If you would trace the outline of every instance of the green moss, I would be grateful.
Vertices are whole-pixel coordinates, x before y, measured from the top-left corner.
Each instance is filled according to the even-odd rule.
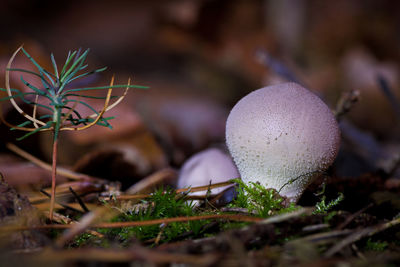
[[[343,201],[344,197],[344,196],[340,191],[336,199],[329,201],[331,202],[326,203],[326,198],[325,194],[324,197],[323,195],[320,202],[316,203],[314,212],[312,213],[315,214],[326,214],[327,212],[328,211],[339,204],[339,203]]]
[[[95,236],[91,234],[87,233],[84,233],[77,236],[74,241],[71,245],[73,247],[79,247],[83,246],[88,243],[91,239],[95,238]]]
[[[125,212],[114,218],[111,222],[143,221],[176,217],[195,216],[201,213],[194,208],[193,203],[185,198],[185,194],[177,194],[174,190],[170,189],[165,190],[161,187],[148,198],[142,200],[143,208],[138,211],[134,210]],[[155,239],[159,236],[161,237],[160,242],[166,242],[177,239],[184,235],[187,238],[194,238],[204,235],[204,226],[210,222],[210,220],[198,220],[200,221],[179,222],[175,222],[167,224],[120,228],[112,229],[98,229],[98,231],[106,235],[110,239],[117,241],[123,245],[128,243],[133,238],[143,241]]]
[[[225,223],[221,225],[221,230],[223,231],[227,230],[234,229],[242,228],[249,225],[251,223],[247,222],[225,222]]]
[[[105,248],[110,247],[110,243],[108,239],[100,238],[100,237],[87,232],[85,232],[75,237],[74,241],[69,244],[69,248],[82,247],[88,246],[93,247],[98,247]]]
[[[277,243],[281,244],[285,244],[286,243],[297,239],[300,238],[300,235],[290,235],[290,236],[279,238],[277,239]],[[281,234],[279,230],[279,233],[276,234]]]
[[[128,246],[131,242],[133,238],[149,244],[154,244],[155,240],[159,238],[160,243],[191,238],[199,238],[213,235],[217,232],[235,228],[240,228],[250,224],[246,222],[236,222],[222,221],[212,225],[212,229],[209,227],[214,220],[198,220],[186,222],[175,222],[166,224],[108,229],[95,229],[100,233],[104,234],[108,244],[118,244],[121,246]],[[161,188],[148,197],[140,202],[142,208],[126,210],[110,221],[115,222],[144,221],[177,217],[187,217],[215,213],[215,211],[207,211],[196,209],[191,201],[187,200],[186,194],[178,194],[172,189],[165,189]],[[274,189],[267,189],[261,185],[256,183],[245,184],[240,180],[236,180],[239,185],[237,198],[228,206],[235,207],[246,208],[249,212],[253,212],[262,217],[267,217],[276,214],[293,211],[298,208],[292,203],[287,206],[284,205],[284,200]],[[99,242],[98,237],[87,234],[82,234],[74,241],[73,246],[80,246],[95,242]]]
[[[383,251],[388,247],[388,243],[385,241],[373,241],[371,240],[373,239],[369,238],[366,243],[365,248],[367,250],[379,251]]]
[[[246,208],[251,214],[251,212],[255,213],[259,216],[264,218],[276,214],[284,213],[296,210],[297,208],[294,203],[291,203],[287,206],[284,205],[284,199],[278,194],[276,190],[272,189],[267,189],[262,185],[258,183],[250,182],[248,185],[239,179],[233,180],[239,185],[238,190],[238,194],[235,200],[230,205],[230,207],[235,207]]]

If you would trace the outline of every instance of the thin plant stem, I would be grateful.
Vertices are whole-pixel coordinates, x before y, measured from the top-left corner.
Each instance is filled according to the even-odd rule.
[[[55,137],[53,142],[52,161],[52,185],[51,189],[50,208],[50,213],[49,218],[51,222],[53,219],[53,213],[55,201],[56,187],[56,183],[57,163],[57,152],[58,142],[58,138]]]
[[[85,231],[88,228],[106,228],[110,229],[114,228],[135,227],[148,226],[153,225],[166,224],[176,222],[185,222],[202,220],[219,219],[233,221],[245,222],[254,223],[262,223],[263,218],[245,215],[233,214],[210,214],[206,215],[202,215],[183,217],[178,217],[138,221],[112,222],[108,222],[98,223],[90,225],[85,226]],[[14,231],[21,231],[37,229],[69,229],[77,226],[77,225],[81,226],[83,224],[80,222],[73,224],[52,224],[38,225],[22,226],[24,225],[1,226],[0,229],[1,232]]]

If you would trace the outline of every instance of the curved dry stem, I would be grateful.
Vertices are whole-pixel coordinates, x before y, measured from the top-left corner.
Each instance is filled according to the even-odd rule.
[[[35,120],[36,118],[37,107],[36,103],[37,105],[39,95],[36,95],[35,98],[35,104],[33,108],[33,114],[32,116]],[[34,121],[33,124],[35,128],[39,128],[38,124]]]
[[[18,130],[27,131],[29,132],[37,130],[37,128],[21,127],[14,125],[10,123],[5,120],[3,115],[1,103],[0,105],[0,121],[10,128],[12,128]],[[49,128],[38,130],[41,131],[48,131],[53,130],[53,126],[52,126]]]
[[[105,110],[106,112],[110,110],[119,104],[124,98],[126,96],[129,89],[129,87],[131,79],[129,77],[128,81],[127,86],[122,96],[121,96],[112,104]],[[95,117],[96,115],[97,114],[93,114],[89,116],[87,117]]]
[[[112,92],[112,88],[114,81],[114,77],[113,75],[110,83],[110,87],[108,90],[108,92],[105,101],[104,106],[94,121],[84,126],[75,128],[76,127],[64,127],[59,130],[70,130],[77,131],[86,129],[91,127],[95,125],[101,118],[106,111],[108,107]]]
[[[161,224],[166,224],[176,222],[185,222],[202,220],[219,219],[234,221],[246,222],[255,223],[263,223],[264,219],[263,218],[245,215],[235,214],[218,214],[200,215],[184,217],[177,217],[139,221],[112,222],[94,223],[85,223],[96,216],[95,211],[87,214],[87,218],[82,219],[80,222],[73,224],[50,224],[27,226],[16,225],[5,226],[1,226],[0,230],[5,231],[20,231],[38,229],[71,229],[75,230],[74,234],[81,232],[89,228],[109,228],[107,229],[117,228],[134,227],[147,226]],[[63,238],[62,241],[66,241]]]
[[[22,46],[20,46],[14,53],[10,59],[8,63],[6,68],[5,83],[8,96],[11,97],[10,100],[11,103],[16,110],[22,115],[29,120],[38,124],[42,125],[43,126],[47,124],[43,122],[39,120],[38,120],[31,116],[27,114],[18,106],[16,102],[12,97],[12,95],[10,85],[10,71],[11,65],[14,60],[14,59],[17,54],[22,48]],[[32,129],[37,129],[35,128],[34,128]]]

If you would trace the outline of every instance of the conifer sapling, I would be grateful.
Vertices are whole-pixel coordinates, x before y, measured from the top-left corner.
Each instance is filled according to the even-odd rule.
[[[57,155],[57,148],[60,131],[80,131],[96,125],[112,128],[108,121],[114,117],[104,117],[105,112],[113,108],[122,101],[130,88],[139,88],[143,89],[148,88],[144,86],[130,85],[130,78],[127,84],[123,85],[114,85],[114,75],[111,79],[110,86],[86,87],[74,88],[70,86],[72,82],[90,75],[104,71],[106,67],[89,71],[86,70],[88,66],[85,62],[89,51],[88,49],[81,53],[80,50],[69,52],[64,65],[59,69],[57,65],[53,54],[51,54],[51,60],[53,69],[52,73],[40,66],[28,53],[21,45],[14,53],[8,62],[5,74],[5,89],[0,88],[0,90],[7,92],[7,97],[1,98],[0,103],[5,100],[9,100],[14,108],[27,120],[17,125],[13,125],[5,120],[0,106],[0,117],[1,121],[13,130],[20,130],[29,132],[16,140],[21,140],[35,133],[45,131],[51,131],[53,135],[52,166],[52,181],[49,217],[52,221],[55,199]],[[36,68],[37,72],[24,69],[10,68],[15,58],[21,50],[25,55]],[[10,71],[21,73],[20,79],[28,90],[15,89],[10,87]],[[104,100],[104,105],[102,109],[98,111],[86,102],[83,99],[100,99]],[[76,110],[77,105],[82,105],[92,111],[92,115],[84,117]],[[81,93],[93,90],[107,90],[107,95],[101,97]],[[31,115],[23,111],[16,99],[32,106],[33,110]],[[34,84],[24,78],[23,74],[35,76],[40,79],[41,85]],[[113,96],[111,91],[115,88],[125,88],[124,93],[120,96]],[[38,108],[46,112],[42,115],[38,115]],[[112,98],[116,100],[111,104]]]

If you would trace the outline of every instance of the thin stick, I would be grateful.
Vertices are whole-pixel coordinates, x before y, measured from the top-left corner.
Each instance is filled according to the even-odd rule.
[[[260,49],[256,51],[256,53],[255,57],[258,62],[262,64],[266,67],[273,70],[274,72],[285,79],[289,81],[295,82],[299,84],[304,85],[304,83],[300,81],[301,80],[297,77],[296,77],[295,73],[288,68],[284,63],[273,57],[265,50],[261,49]]]
[[[339,120],[347,113],[349,112],[358,101],[360,96],[360,92],[357,90],[350,90],[352,91],[345,92],[341,95],[336,105],[336,108],[334,112],[336,119]]]
[[[103,192],[104,188],[102,184],[98,184],[85,181],[79,181],[77,182],[67,182],[57,185],[56,190],[56,194],[57,194],[59,198],[67,197],[71,197],[71,193],[68,188],[72,187],[75,192],[79,192],[80,195],[86,195],[92,193],[96,193]],[[32,205],[33,204],[39,204],[44,202],[48,199],[47,198],[43,196],[34,195],[28,197]],[[42,191],[43,191],[50,196],[51,188],[43,188]],[[57,167],[57,172],[59,175],[59,171]]]
[[[134,194],[143,192],[157,184],[161,182],[170,177],[174,177],[178,174],[177,173],[176,171],[170,168],[165,168],[150,175],[141,180],[126,190],[127,195],[128,194]]]
[[[368,209],[374,205],[371,203],[366,206],[362,208],[362,209],[351,215],[342,223],[338,226],[337,225],[336,230],[340,230],[344,228],[352,221],[358,216],[362,213],[363,213]]]
[[[264,219],[258,217],[242,215],[232,214],[211,214],[209,215],[202,215],[186,217],[179,217],[141,221],[116,222],[108,223],[99,223],[87,226],[90,228],[117,228],[132,227],[147,226],[161,224],[168,224],[174,222],[184,222],[201,220],[216,219],[224,219],[233,221],[250,222],[260,222]],[[21,231],[37,229],[68,229],[81,223],[72,224],[51,224],[31,226],[6,226],[0,227],[1,232],[10,231]]]
[[[209,185],[195,187],[189,188],[183,188],[175,190],[175,193],[194,192],[205,191],[205,190],[232,185],[235,183],[229,181],[227,182],[217,183]],[[165,169],[155,174],[148,177],[147,181],[142,184],[141,184],[136,187],[134,186],[132,190],[134,192],[140,192],[147,188],[151,185],[155,185],[155,180],[159,182],[162,177],[164,177],[164,174],[161,175],[161,172],[165,172],[169,171],[169,169]],[[141,199],[146,198],[151,196],[151,194],[130,194],[128,195],[122,195],[116,196],[116,200],[130,200]],[[105,198],[100,198],[105,201],[109,200],[109,197],[103,197]],[[202,198],[202,196],[192,196],[195,198]]]
[[[160,251],[136,245],[128,249],[118,249],[110,248],[106,250],[99,248],[70,249],[66,250],[59,250],[51,249],[45,250],[41,253],[32,257],[32,262],[37,263],[43,262],[46,266],[50,262],[60,263],[65,262],[63,263],[74,261],[115,263],[130,262],[139,260],[151,263],[154,265],[172,263],[178,263],[199,266],[212,266],[215,261],[220,257],[215,253],[208,253],[206,257],[203,255],[197,255],[178,253],[172,253]]]
[[[324,243],[325,244],[335,242],[339,237],[344,236],[348,236],[348,235],[353,233],[354,231],[349,229],[346,229],[342,230],[335,230],[328,232],[321,232],[305,236],[305,237],[297,239],[295,239],[289,242],[311,242],[316,244],[320,244]]]
[[[46,170],[51,171],[52,171],[52,166],[49,164],[35,157],[12,143],[7,143],[6,146],[7,148],[23,158]],[[96,179],[101,180],[98,178],[91,177],[85,174],[78,173],[58,166],[57,171],[58,174],[71,179],[80,181],[86,179]]]
[[[363,238],[368,237],[375,235],[375,234],[385,230],[397,225],[400,224],[400,217],[389,222],[366,228],[359,230],[348,236],[339,242],[338,242],[333,246],[325,252],[324,256],[326,257],[330,257],[337,253],[338,252],[346,246],[352,244],[357,241]]]
[[[106,221],[114,217],[118,213],[114,210],[109,209],[111,208],[105,206],[101,206],[88,213],[84,214],[84,216],[75,224],[69,229],[56,239],[55,243],[55,247],[62,248],[67,242],[71,240],[76,236],[81,233],[88,230],[91,226],[96,224],[99,220]]]
[[[79,204],[85,212],[89,212],[89,210],[78,194],[71,188],[73,187],[69,187],[70,192],[72,193],[78,202]]]
[[[392,89],[389,85],[388,81],[381,75],[378,75],[377,79],[380,86],[379,87],[382,91],[383,93],[390,103],[398,120],[400,120],[400,103],[397,99]]]
[[[61,204],[58,200],[56,203],[63,207],[63,208],[68,209],[72,211],[82,213],[81,211],[70,206],[66,204],[62,203]],[[51,198],[51,194],[49,194],[45,191],[42,189],[41,188],[40,192],[49,198]]]
[[[205,190],[212,189],[225,186],[232,185],[235,183],[230,181],[229,181],[227,182],[216,183],[209,185],[199,186],[190,188],[186,188],[178,189],[177,188],[176,193],[180,193],[188,191],[193,192],[203,191]]]

